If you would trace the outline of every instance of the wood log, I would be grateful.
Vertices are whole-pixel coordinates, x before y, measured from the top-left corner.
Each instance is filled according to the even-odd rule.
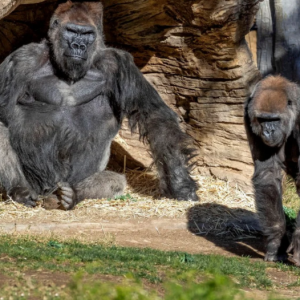
[[[300,39],[299,41],[300,31],[299,21],[300,13],[300,4],[298,0],[291,0],[287,1],[281,0],[266,0],[260,4],[260,10],[257,17],[258,39],[258,66],[263,76],[270,74],[280,74],[293,81],[300,82]]]

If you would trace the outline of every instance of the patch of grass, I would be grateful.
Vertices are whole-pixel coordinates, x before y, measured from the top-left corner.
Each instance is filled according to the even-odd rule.
[[[294,180],[291,177],[287,176],[283,181],[283,205],[288,208],[292,209],[297,212],[299,211],[300,207],[300,199],[296,191]]]
[[[88,274],[107,274],[115,276],[124,276],[129,273],[132,273],[136,279],[146,279],[152,283],[159,283],[163,282],[168,278],[177,278],[186,272],[195,272],[200,275],[203,274],[219,274],[231,277],[242,286],[267,288],[271,286],[271,282],[268,278],[265,271],[266,264],[262,262],[252,262],[247,258],[224,257],[217,255],[192,255],[180,252],[166,252],[150,249],[141,249],[117,247],[109,247],[97,244],[83,244],[76,241],[62,242],[54,240],[34,240],[30,237],[15,238],[8,235],[5,235],[0,237],[0,250],[1,254],[0,265],[0,270],[14,270],[18,265],[18,270],[35,270],[40,269],[70,273],[82,271]],[[293,271],[300,275],[300,271],[295,268]]]
[[[125,201],[129,200],[134,202],[138,201],[136,199],[132,197],[128,192],[127,194],[114,197],[115,198],[109,198],[106,200],[121,200]]]
[[[294,209],[284,206],[283,207],[283,208],[285,216],[287,229],[291,231],[294,231],[296,225],[296,221],[297,213]]]
[[[126,277],[122,283],[117,283],[98,281],[88,281],[84,279],[83,272],[79,272],[73,278],[66,288],[47,285],[35,285],[30,281],[20,281],[12,286],[6,286],[1,288],[0,295],[1,299],[8,299],[12,300],[39,299],[52,300],[56,299],[65,300],[134,300],[196,300],[200,299],[207,300],[253,300],[253,298],[247,297],[244,292],[238,289],[238,285],[227,277],[219,275],[211,276],[200,283],[193,281],[196,276],[194,272],[188,272],[179,280],[174,280],[169,281],[165,284],[163,293],[158,294],[155,290],[144,287],[141,281],[133,280],[131,276]],[[279,298],[268,297],[269,300],[279,300]]]
[[[84,244],[77,241],[63,241],[55,239],[47,239],[37,238],[33,240],[32,236],[17,237],[3,234],[0,238],[0,271],[18,283],[1,288],[0,298],[6,295],[10,295],[10,299],[28,299],[33,296],[39,299],[89,299],[109,299],[124,300],[131,299],[152,300],[161,299],[157,293],[152,291],[154,285],[163,287],[165,300],[184,300],[203,299],[207,300],[230,299],[248,299],[238,290],[242,287],[253,288],[272,288],[272,283],[266,274],[266,268],[272,266],[263,262],[254,262],[247,258],[225,257],[217,255],[193,255],[182,252],[166,252],[150,249],[140,249],[120,247],[109,247],[99,244]],[[56,275],[52,271],[66,274],[66,278],[72,278],[72,274],[78,274],[69,286],[63,288],[55,286],[43,285],[28,281],[28,277],[23,274],[37,274],[37,280],[41,271]],[[93,277],[108,275],[114,278],[127,278],[130,282],[117,283],[97,282]],[[300,275],[300,269],[280,264],[273,264],[274,267]],[[153,287],[145,289],[141,282],[147,282]]]

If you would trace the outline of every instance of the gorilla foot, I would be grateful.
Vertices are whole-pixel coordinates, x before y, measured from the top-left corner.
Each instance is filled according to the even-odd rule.
[[[283,262],[287,260],[288,258],[287,250],[289,243],[286,233],[281,239],[279,238],[275,238],[270,241],[267,245],[267,249],[264,260],[266,261],[277,262],[275,261]]]
[[[76,196],[74,191],[72,188],[68,183],[64,182],[59,182],[58,184],[58,188],[55,193],[57,195],[63,209],[66,210],[72,209],[76,203]]]
[[[292,260],[295,264],[296,266],[300,267],[300,228],[296,228],[296,229],[293,235],[292,241],[287,251],[288,253],[293,252],[293,255]]]
[[[10,190],[8,194],[12,199],[12,200],[25,205],[27,207],[34,207],[38,204],[36,202],[38,198],[38,197],[36,193],[32,192],[27,188],[25,187],[15,187]]]
[[[287,253],[282,253],[280,254],[267,252],[265,255],[264,260],[264,261],[275,262],[282,262],[286,261],[288,257]]]

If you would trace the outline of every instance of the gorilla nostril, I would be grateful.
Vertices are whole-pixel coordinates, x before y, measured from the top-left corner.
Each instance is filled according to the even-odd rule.
[[[73,42],[71,44],[71,48],[75,50],[80,50],[84,52],[84,50],[85,52],[87,48],[85,44],[81,43]]]
[[[86,50],[86,46],[83,44],[81,44],[80,47],[81,50],[84,51]]]
[[[71,48],[76,50],[80,48],[80,45],[78,43],[74,42],[71,43]]]

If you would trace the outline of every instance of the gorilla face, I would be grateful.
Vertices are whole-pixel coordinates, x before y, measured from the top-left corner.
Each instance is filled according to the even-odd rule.
[[[51,59],[58,72],[69,81],[76,81],[85,76],[86,72],[90,69],[97,50],[102,48],[104,46],[102,30],[102,6],[99,7],[99,11],[95,10],[92,4],[81,4],[75,5],[68,3],[64,6],[71,6],[59,8],[50,21],[50,27],[48,32],[49,40],[49,44],[51,51]],[[92,19],[91,12],[96,13]]]
[[[251,100],[248,106],[248,111],[252,132],[260,137],[267,146],[274,147],[280,147],[286,140],[293,130],[298,109],[298,87],[284,78],[279,76],[270,76],[261,81],[255,90],[251,98]]]
[[[259,122],[260,130],[260,135],[262,139],[265,144],[271,147],[280,146],[284,141],[286,136],[285,131],[281,129],[285,127],[284,126],[281,119],[279,115],[267,114],[263,114],[265,115],[260,115],[257,119],[258,124]]]
[[[80,62],[88,60],[88,56],[91,45],[95,42],[96,36],[96,32],[94,26],[80,25],[69,23],[61,30],[61,43],[63,47],[64,51],[63,55],[66,57],[67,61]]]
[[[54,22],[50,28],[49,33],[49,37],[54,63],[67,79],[72,81],[76,81],[85,76],[86,72],[90,69],[96,49],[97,32],[96,27],[89,25],[81,25],[69,22],[65,24],[59,24],[58,22]]]

